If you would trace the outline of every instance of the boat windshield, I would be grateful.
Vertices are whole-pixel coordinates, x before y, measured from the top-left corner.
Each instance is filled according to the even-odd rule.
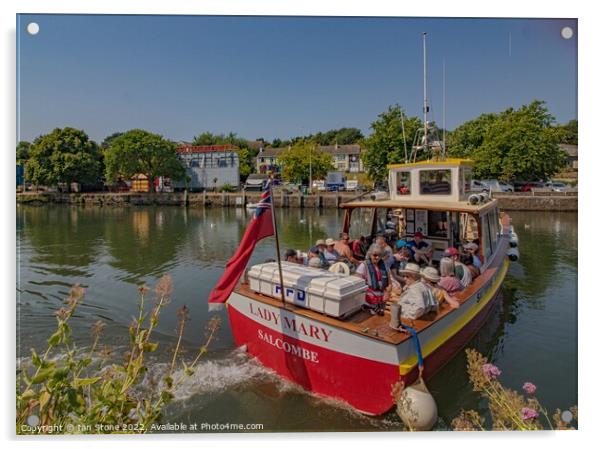
[[[352,240],[362,236],[369,237],[372,233],[372,231],[374,208],[359,208],[351,209],[350,224],[348,233]]]

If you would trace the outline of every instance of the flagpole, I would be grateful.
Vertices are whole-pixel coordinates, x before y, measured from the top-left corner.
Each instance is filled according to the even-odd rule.
[[[278,233],[277,229],[275,213],[274,208],[274,197],[272,189],[273,178],[270,182],[270,194],[271,200],[270,202],[271,206],[271,210],[272,220],[274,231],[274,235],[276,243],[277,260],[278,266],[280,285],[281,295],[281,299],[284,307],[286,307],[283,278],[282,271],[280,250]]]

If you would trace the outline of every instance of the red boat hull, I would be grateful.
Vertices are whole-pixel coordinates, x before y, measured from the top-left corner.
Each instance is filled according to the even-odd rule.
[[[401,380],[408,386],[417,379],[417,365],[405,370],[400,368],[400,362],[407,358],[407,351],[413,351],[413,342],[407,339],[406,353],[394,345],[342,330],[327,330],[335,333],[330,336],[330,341],[318,338],[321,334],[317,331],[311,333],[314,341],[298,333],[291,335],[284,325],[286,319],[280,316],[279,320],[263,320],[269,315],[252,313],[257,305],[265,306],[251,298],[235,294],[228,302],[228,312],[236,346],[245,345],[249,354],[253,355],[264,365],[290,381],[294,382],[311,392],[344,401],[359,411],[373,415],[384,414],[395,405],[391,392],[394,385]],[[430,377],[449,361],[454,355],[464,347],[485,322],[493,306],[499,287],[499,283],[483,299],[486,303],[457,331],[425,356],[425,378]],[[362,352],[360,347],[368,339],[371,346]],[[351,344],[346,346],[336,343],[351,340]],[[273,314],[284,313],[274,308]]]

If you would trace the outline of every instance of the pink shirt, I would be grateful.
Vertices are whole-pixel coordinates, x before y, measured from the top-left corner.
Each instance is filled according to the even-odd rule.
[[[463,288],[461,283],[459,279],[454,276],[446,276],[441,278],[438,285],[445,290],[450,294],[461,291]]]

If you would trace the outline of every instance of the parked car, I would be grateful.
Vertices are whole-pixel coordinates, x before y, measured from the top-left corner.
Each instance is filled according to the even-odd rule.
[[[247,178],[244,187],[245,191],[261,191],[264,184],[269,178],[268,175],[262,174],[250,174]]]
[[[514,187],[510,184],[502,181],[498,181],[501,188],[503,192],[513,192],[515,191]]]
[[[471,186],[470,190],[472,191],[487,192],[490,190],[489,185],[484,182],[485,181],[475,180],[473,179],[471,182]]]
[[[357,180],[347,180],[345,184],[345,190],[348,191],[354,191],[358,190],[359,186],[359,181]]]
[[[314,180],[312,183],[312,189],[319,191],[324,191],[326,190],[325,181],[323,180]]]
[[[568,187],[565,183],[559,182],[550,182],[545,184],[545,187],[550,189],[555,192],[563,192],[567,191]]]
[[[522,186],[520,190],[522,192],[531,192],[534,188],[538,189],[545,188],[545,183],[541,182],[527,182],[522,185]]]

